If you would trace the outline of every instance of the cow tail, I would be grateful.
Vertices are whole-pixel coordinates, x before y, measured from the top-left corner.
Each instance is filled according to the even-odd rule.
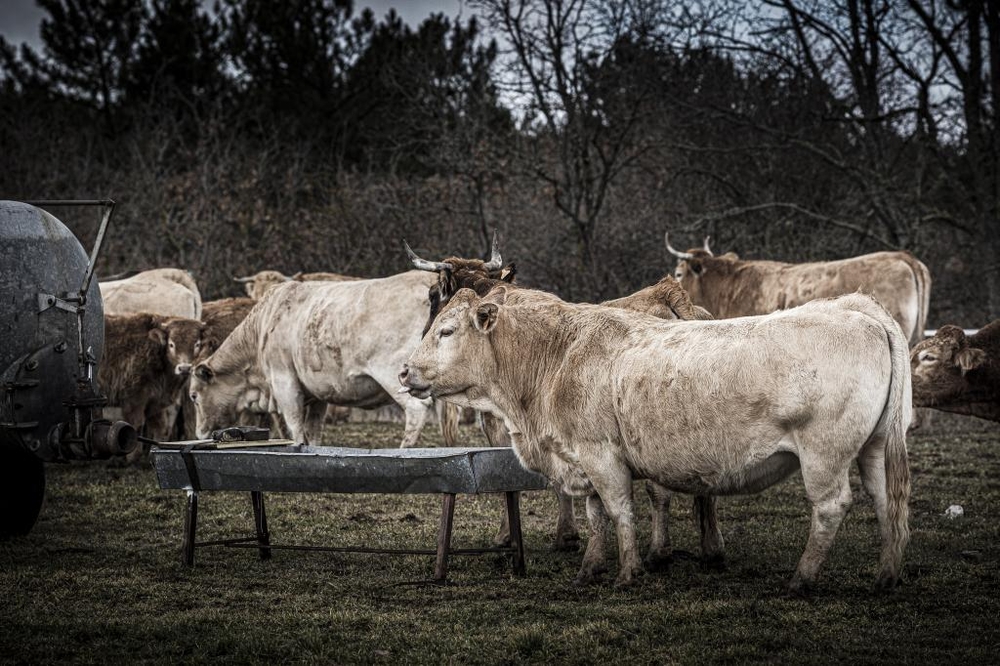
[[[444,444],[449,447],[458,446],[459,442],[459,429],[460,407],[441,401],[436,401],[436,409]]]
[[[883,435],[885,439],[885,460],[887,525],[884,537],[879,585],[885,587],[891,587],[897,582],[901,569],[903,554],[909,539],[909,516],[910,476],[907,457],[906,432],[912,417],[912,392],[908,344],[899,326],[886,312],[883,325],[887,333],[891,356],[891,376],[889,394],[883,419]]]

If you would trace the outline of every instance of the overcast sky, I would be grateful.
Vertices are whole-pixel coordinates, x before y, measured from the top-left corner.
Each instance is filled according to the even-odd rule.
[[[382,18],[392,7],[409,24],[415,27],[432,13],[443,13],[447,16],[452,17],[461,14],[464,20],[469,13],[463,0],[355,0],[355,16],[365,7],[371,7],[377,18]],[[8,42],[17,45],[25,41],[37,49],[40,45],[38,26],[45,13],[36,5],[35,0],[0,0],[0,33]],[[211,4],[203,0],[203,5]]]

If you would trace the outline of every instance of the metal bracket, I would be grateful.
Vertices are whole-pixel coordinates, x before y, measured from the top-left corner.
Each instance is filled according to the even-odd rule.
[[[72,299],[66,299],[50,294],[38,293],[38,313],[42,313],[50,308],[55,307],[70,312],[77,315],[81,307]]]

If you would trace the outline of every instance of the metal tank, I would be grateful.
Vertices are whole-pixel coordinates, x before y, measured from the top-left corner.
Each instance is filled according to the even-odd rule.
[[[110,457],[132,451],[138,442],[134,428],[123,422],[112,423],[103,419],[101,409],[106,401],[96,390],[96,377],[104,342],[103,306],[93,268],[115,204],[110,201],[48,201],[48,205],[104,205],[106,210],[90,260],[79,242],[61,222],[43,209],[26,203],[0,200],[0,537],[27,533],[35,523],[44,496],[44,461]]]

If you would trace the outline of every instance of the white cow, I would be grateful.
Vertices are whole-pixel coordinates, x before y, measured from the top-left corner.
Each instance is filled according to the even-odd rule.
[[[160,268],[141,272],[129,278],[104,282],[99,285],[106,314],[125,314],[145,312],[165,316],[183,317],[193,319],[201,319],[202,302],[199,290],[195,281],[187,271],[175,268]]]
[[[642,569],[636,545],[631,491],[633,478],[647,478],[668,489],[700,496],[758,492],[800,469],[813,510],[809,539],[789,587],[801,594],[813,583],[852,499],[848,471],[856,459],[865,489],[873,498],[882,538],[880,588],[896,585],[908,536],[909,475],[904,434],[911,418],[911,380],[906,340],[897,322],[872,298],[858,294],[823,300],[769,315],[726,320],[670,322],[610,307],[568,304],[549,294],[500,287],[481,298],[469,289],[458,292],[438,317],[400,376],[413,396],[438,398],[503,415],[521,462],[566,489],[588,496],[588,515],[605,510],[615,525],[619,547],[619,584],[630,584]],[[602,562],[588,547],[579,576],[590,577]]]
[[[380,279],[334,282],[318,281],[310,282],[288,281],[272,288],[209,358],[196,366],[189,389],[196,408],[198,437],[206,437],[211,430],[235,423],[237,411],[280,413],[294,441],[318,443],[327,404],[372,408],[395,402],[405,411],[404,447],[415,445],[433,402],[398,392],[397,371],[420,340],[429,309],[428,290],[437,277],[417,270]],[[454,445],[454,429],[441,422],[447,445]]]

